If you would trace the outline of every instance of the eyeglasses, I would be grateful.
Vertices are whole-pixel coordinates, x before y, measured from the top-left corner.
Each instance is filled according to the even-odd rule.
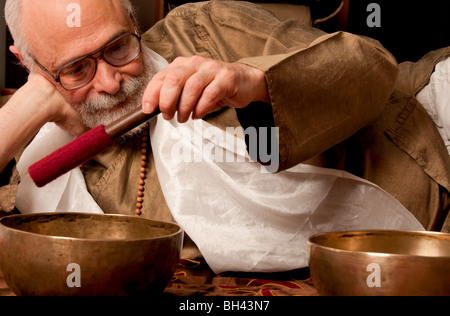
[[[110,42],[101,48],[91,53],[76,59],[62,66],[55,75],[50,72],[33,57],[34,62],[45,72],[54,79],[55,82],[59,82],[64,89],[69,90],[74,90],[85,86],[92,81],[96,73],[98,60],[102,59],[110,65],[116,67],[124,66],[137,59],[140,54],[142,49],[141,44],[141,37],[134,33],[125,33]]]

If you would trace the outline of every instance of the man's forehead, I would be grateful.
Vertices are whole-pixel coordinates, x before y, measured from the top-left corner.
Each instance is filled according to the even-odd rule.
[[[27,0],[22,0],[22,20],[26,23],[33,25],[41,24],[40,26],[58,27],[60,30],[64,28],[72,29],[81,28],[87,24],[88,25],[95,19],[106,19],[115,17],[119,18],[123,18],[126,13],[121,0],[47,0],[43,1]]]
[[[130,20],[120,0],[47,0],[43,1],[23,0],[22,9],[25,36],[30,45],[31,53],[39,56],[34,57],[47,60],[47,66],[53,67],[64,61],[90,52],[94,46],[104,44],[122,29],[129,28]]]
[[[40,14],[46,13],[51,15],[55,18],[61,17],[62,18],[66,17],[67,13],[74,10],[75,7],[78,7],[86,13],[95,13],[96,10],[100,10],[107,11],[113,14],[114,13],[123,8],[122,0],[47,0],[43,1],[29,0],[22,0],[22,11],[27,11],[27,9],[32,12],[34,12],[39,15]]]

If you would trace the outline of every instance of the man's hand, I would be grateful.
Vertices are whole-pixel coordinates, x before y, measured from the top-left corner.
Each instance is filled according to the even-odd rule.
[[[28,143],[46,122],[54,122],[69,132],[74,135],[80,135],[86,130],[75,110],[65,101],[63,97],[57,90],[53,84],[39,74],[31,73],[27,82],[22,86],[0,110],[0,173],[4,169],[17,153],[28,144]]]
[[[79,136],[88,130],[82,122],[80,117],[76,111],[67,103],[63,97],[57,90],[54,85],[41,75],[35,73],[31,73],[26,84],[22,89],[29,91],[35,95],[36,99],[35,100],[37,104],[39,100],[39,108],[36,108],[36,111],[42,111],[42,114],[46,121],[55,123],[59,126],[73,135]]]
[[[269,101],[268,91],[264,73],[260,70],[241,63],[225,63],[198,56],[192,57],[179,57],[165,69],[154,76],[148,85],[143,98],[143,112],[149,114],[159,107],[165,119],[171,120],[178,111],[178,121],[182,123],[186,122],[192,114],[192,119],[199,119],[210,113],[225,107],[242,108],[254,101]]]

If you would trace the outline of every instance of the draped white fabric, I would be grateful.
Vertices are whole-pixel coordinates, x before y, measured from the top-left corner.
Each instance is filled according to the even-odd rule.
[[[331,231],[371,229],[391,229],[420,230],[424,229],[411,213],[402,206],[398,201],[375,185],[344,172],[303,165],[275,174],[263,172],[259,163],[240,162],[249,158],[239,157],[239,153],[245,153],[245,142],[239,137],[233,137],[235,144],[230,146],[230,135],[203,121],[191,121],[181,126],[175,120],[167,121],[160,118],[152,124],[152,146],[160,182],[167,202],[175,218],[197,245],[211,268],[217,273],[231,271],[274,272],[304,267],[308,265],[307,238],[316,233]],[[217,152],[227,152],[228,162],[221,162]],[[235,153],[229,151],[230,147],[235,147]]]

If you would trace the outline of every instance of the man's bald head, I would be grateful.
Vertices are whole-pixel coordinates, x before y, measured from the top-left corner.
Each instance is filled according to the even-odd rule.
[[[13,38],[15,46],[22,56],[22,61],[26,67],[30,69],[35,68],[29,54],[32,50],[33,45],[39,45],[39,41],[49,39],[54,35],[56,39],[47,41],[48,49],[52,49],[51,45],[58,45],[58,36],[63,37],[71,28],[67,24],[67,17],[72,13],[68,11],[69,6],[75,2],[72,0],[47,0],[43,1],[27,0],[6,0],[5,11],[5,18]],[[92,0],[78,0],[76,3],[80,5],[81,11],[81,21],[92,21],[93,14],[98,19],[106,19],[111,15],[116,15],[120,13],[126,16],[133,15],[133,6],[129,0],[104,0],[100,1]],[[72,29],[75,32],[79,30]]]

